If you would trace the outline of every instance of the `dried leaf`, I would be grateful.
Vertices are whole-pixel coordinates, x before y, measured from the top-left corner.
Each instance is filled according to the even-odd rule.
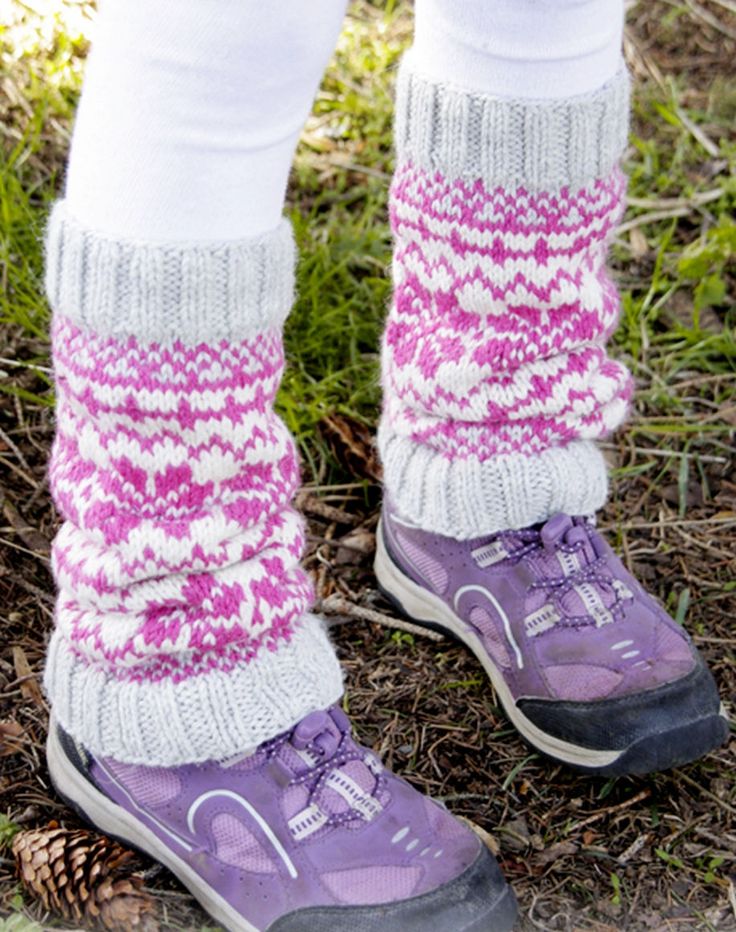
[[[0,721],[0,757],[10,755],[18,752],[21,748],[21,744],[20,739],[25,732],[21,725],[13,720],[8,721]]]
[[[458,814],[457,818],[471,829],[489,849],[496,857],[500,851],[500,845],[496,838],[480,826],[468,818]]]
[[[332,414],[323,418],[317,425],[321,434],[330,447],[337,461],[353,476],[359,479],[366,478],[379,483],[382,479],[382,470],[378,460],[373,431],[356,419],[342,414]]]
[[[556,843],[534,855],[534,863],[540,866],[544,866],[553,862],[563,857],[575,854],[578,850],[578,845],[570,840]]]
[[[520,851],[524,850],[531,846],[531,834],[526,819],[522,816],[502,824],[499,828],[499,832],[503,833],[504,837],[504,844],[513,850]]]
[[[650,250],[646,237],[639,227],[633,227],[629,233],[629,238],[631,251],[633,258],[641,258],[647,255]]]
[[[360,563],[364,555],[374,553],[376,544],[375,534],[364,527],[358,527],[337,540],[338,546],[335,555],[334,562],[340,565]]]
[[[22,697],[33,702],[40,708],[44,710],[46,706],[42,692],[25,653],[23,649],[20,645],[13,646],[13,660],[15,672],[18,679],[21,680],[20,687]]]
[[[6,500],[3,503],[3,512],[6,518],[25,546],[35,554],[44,558],[48,558],[50,550],[49,541],[34,527],[28,524],[10,501]]]

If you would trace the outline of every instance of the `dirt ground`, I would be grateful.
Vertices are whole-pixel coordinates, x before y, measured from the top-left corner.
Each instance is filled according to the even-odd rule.
[[[612,781],[583,777],[534,753],[512,730],[476,660],[456,644],[397,628],[392,610],[377,591],[371,565],[380,494],[369,450],[350,422],[325,422],[324,433],[353,481],[328,487],[309,484],[298,501],[311,522],[308,566],[315,574],[321,610],[327,614],[346,674],[348,706],[361,738],[381,754],[387,764],[485,831],[519,897],[522,929],[610,932],[614,930],[736,930],[736,741],[689,767],[658,775]],[[646,433],[664,417],[649,383],[643,382],[633,421],[606,447],[617,472],[612,500],[600,518],[633,570],[674,612],[680,611],[714,672],[725,701],[732,703],[736,685],[735,577],[736,481],[733,434],[707,430],[714,423],[736,426],[734,376],[704,369],[681,370],[666,390],[688,400],[687,418],[703,431],[667,436],[666,447]],[[57,525],[44,474],[53,433],[53,410],[26,400],[22,393],[0,395],[0,495],[4,504],[0,548],[0,609],[4,625],[0,650],[0,810],[22,827],[42,825],[52,819],[70,827],[78,824],[50,789],[43,754],[48,710],[39,685],[46,642],[52,622],[53,590],[47,554]],[[732,75],[736,47],[736,10],[730,0],[701,5],[688,1],[690,32],[659,36],[657,19],[646,11],[631,17],[628,51],[636,77],[655,82],[670,73],[687,76],[693,101],[706,95],[715,75]],[[158,895],[163,929],[201,929],[209,922],[191,898],[163,869],[142,860],[147,886]],[[4,328],[2,357],[23,359],[40,358],[48,351],[44,341],[14,327]],[[0,915],[8,913],[18,888],[8,851],[0,852]],[[48,386],[29,368],[8,377],[18,389],[43,394]],[[647,278],[656,259],[633,256],[621,276]],[[46,927],[52,924],[39,905],[26,898],[27,913]],[[681,467],[685,452],[697,450],[697,464],[689,472]],[[636,469],[653,458],[662,460],[662,469]],[[716,17],[727,33],[708,25],[702,14]],[[664,15],[672,4],[657,5]]]

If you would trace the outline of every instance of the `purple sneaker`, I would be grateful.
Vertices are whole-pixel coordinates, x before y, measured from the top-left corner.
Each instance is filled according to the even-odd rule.
[[[399,517],[389,505],[384,505],[375,566],[380,589],[412,620],[455,635],[474,652],[483,665],[511,721],[533,746],[551,757],[589,772],[612,776],[661,770],[699,758],[725,741],[729,728],[712,676],[682,628],[638,584],[595,529],[592,519],[557,514],[541,526],[461,541],[426,532]]]
[[[52,720],[47,750],[49,771],[59,794],[100,830],[142,850],[169,868],[215,919],[234,932],[347,932],[434,930],[445,932],[503,932],[512,928],[516,913],[515,897],[492,855],[473,833],[441,807],[386,770],[372,752],[354,743],[346,715],[338,707],[310,714],[292,730],[233,760],[163,768],[93,758]]]

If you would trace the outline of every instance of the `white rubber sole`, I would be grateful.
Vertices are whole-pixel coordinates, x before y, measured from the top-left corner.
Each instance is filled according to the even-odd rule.
[[[47,763],[53,783],[59,793],[103,833],[114,837],[146,853],[169,869],[196,898],[209,915],[231,932],[264,932],[246,920],[221,896],[209,886],[197,872],[158,839],[154,832],[131,814],[108,798],[80,774],[65,754],[58,739],[56,725],[52,717],[47,745]]]
[[[439,597],[420,586],[400,571],[388,554],[383,539],[382,527],[379,522],[377,533],[377,547],[374,568],[380,586],[399,603],[408,616],[416,622],[426,622],[438,625],[450,632],[470,649],[482,664],[507,715],[513,724],[528,742],[545,754],[570,765],[588,768],[601,768],[608,767],[617,761],[626,751],[622,750],[595,750],[564,741],[546,733],[533,723],[517,706],[500,670],[496,667],[480,639]]]

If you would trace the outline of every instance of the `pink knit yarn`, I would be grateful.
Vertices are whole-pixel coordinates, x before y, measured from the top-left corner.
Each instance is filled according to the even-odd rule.
[[[51,490],[65,521],[54,543],[53,564],[59,590],[56,626],[81,659],[119,680],[151,682],[165,677],[177,682],[205,670],[226,669],[289,640],[312,599],[311,582],[298,564],[304,541],[302,520],[289,505],[300,476],[294,443],[272,407],[284,363],[280,331],[272,330],[242,341],[190,347],[178,342],[165,346],[90,334],[57,312],[53,325],[58,427],[50,465]]]
[[[481,181],[452,181],[404,162],[397,168],[391,191],[391,220],[394,237],[394,301],[388,318],[383,349],[384,416],[392,430],[449,458],[487,460],[500,454],[532,455],[574,440],[604,437],[623,420],[632,390],[631,378],[624,366],[606,357],[605,342],[615,328],[619,312],[618,294],[605,269],[606,248],[622,210],[625,180],[620,170],[577,191],[530,193],[524,190],[487,189]]]

